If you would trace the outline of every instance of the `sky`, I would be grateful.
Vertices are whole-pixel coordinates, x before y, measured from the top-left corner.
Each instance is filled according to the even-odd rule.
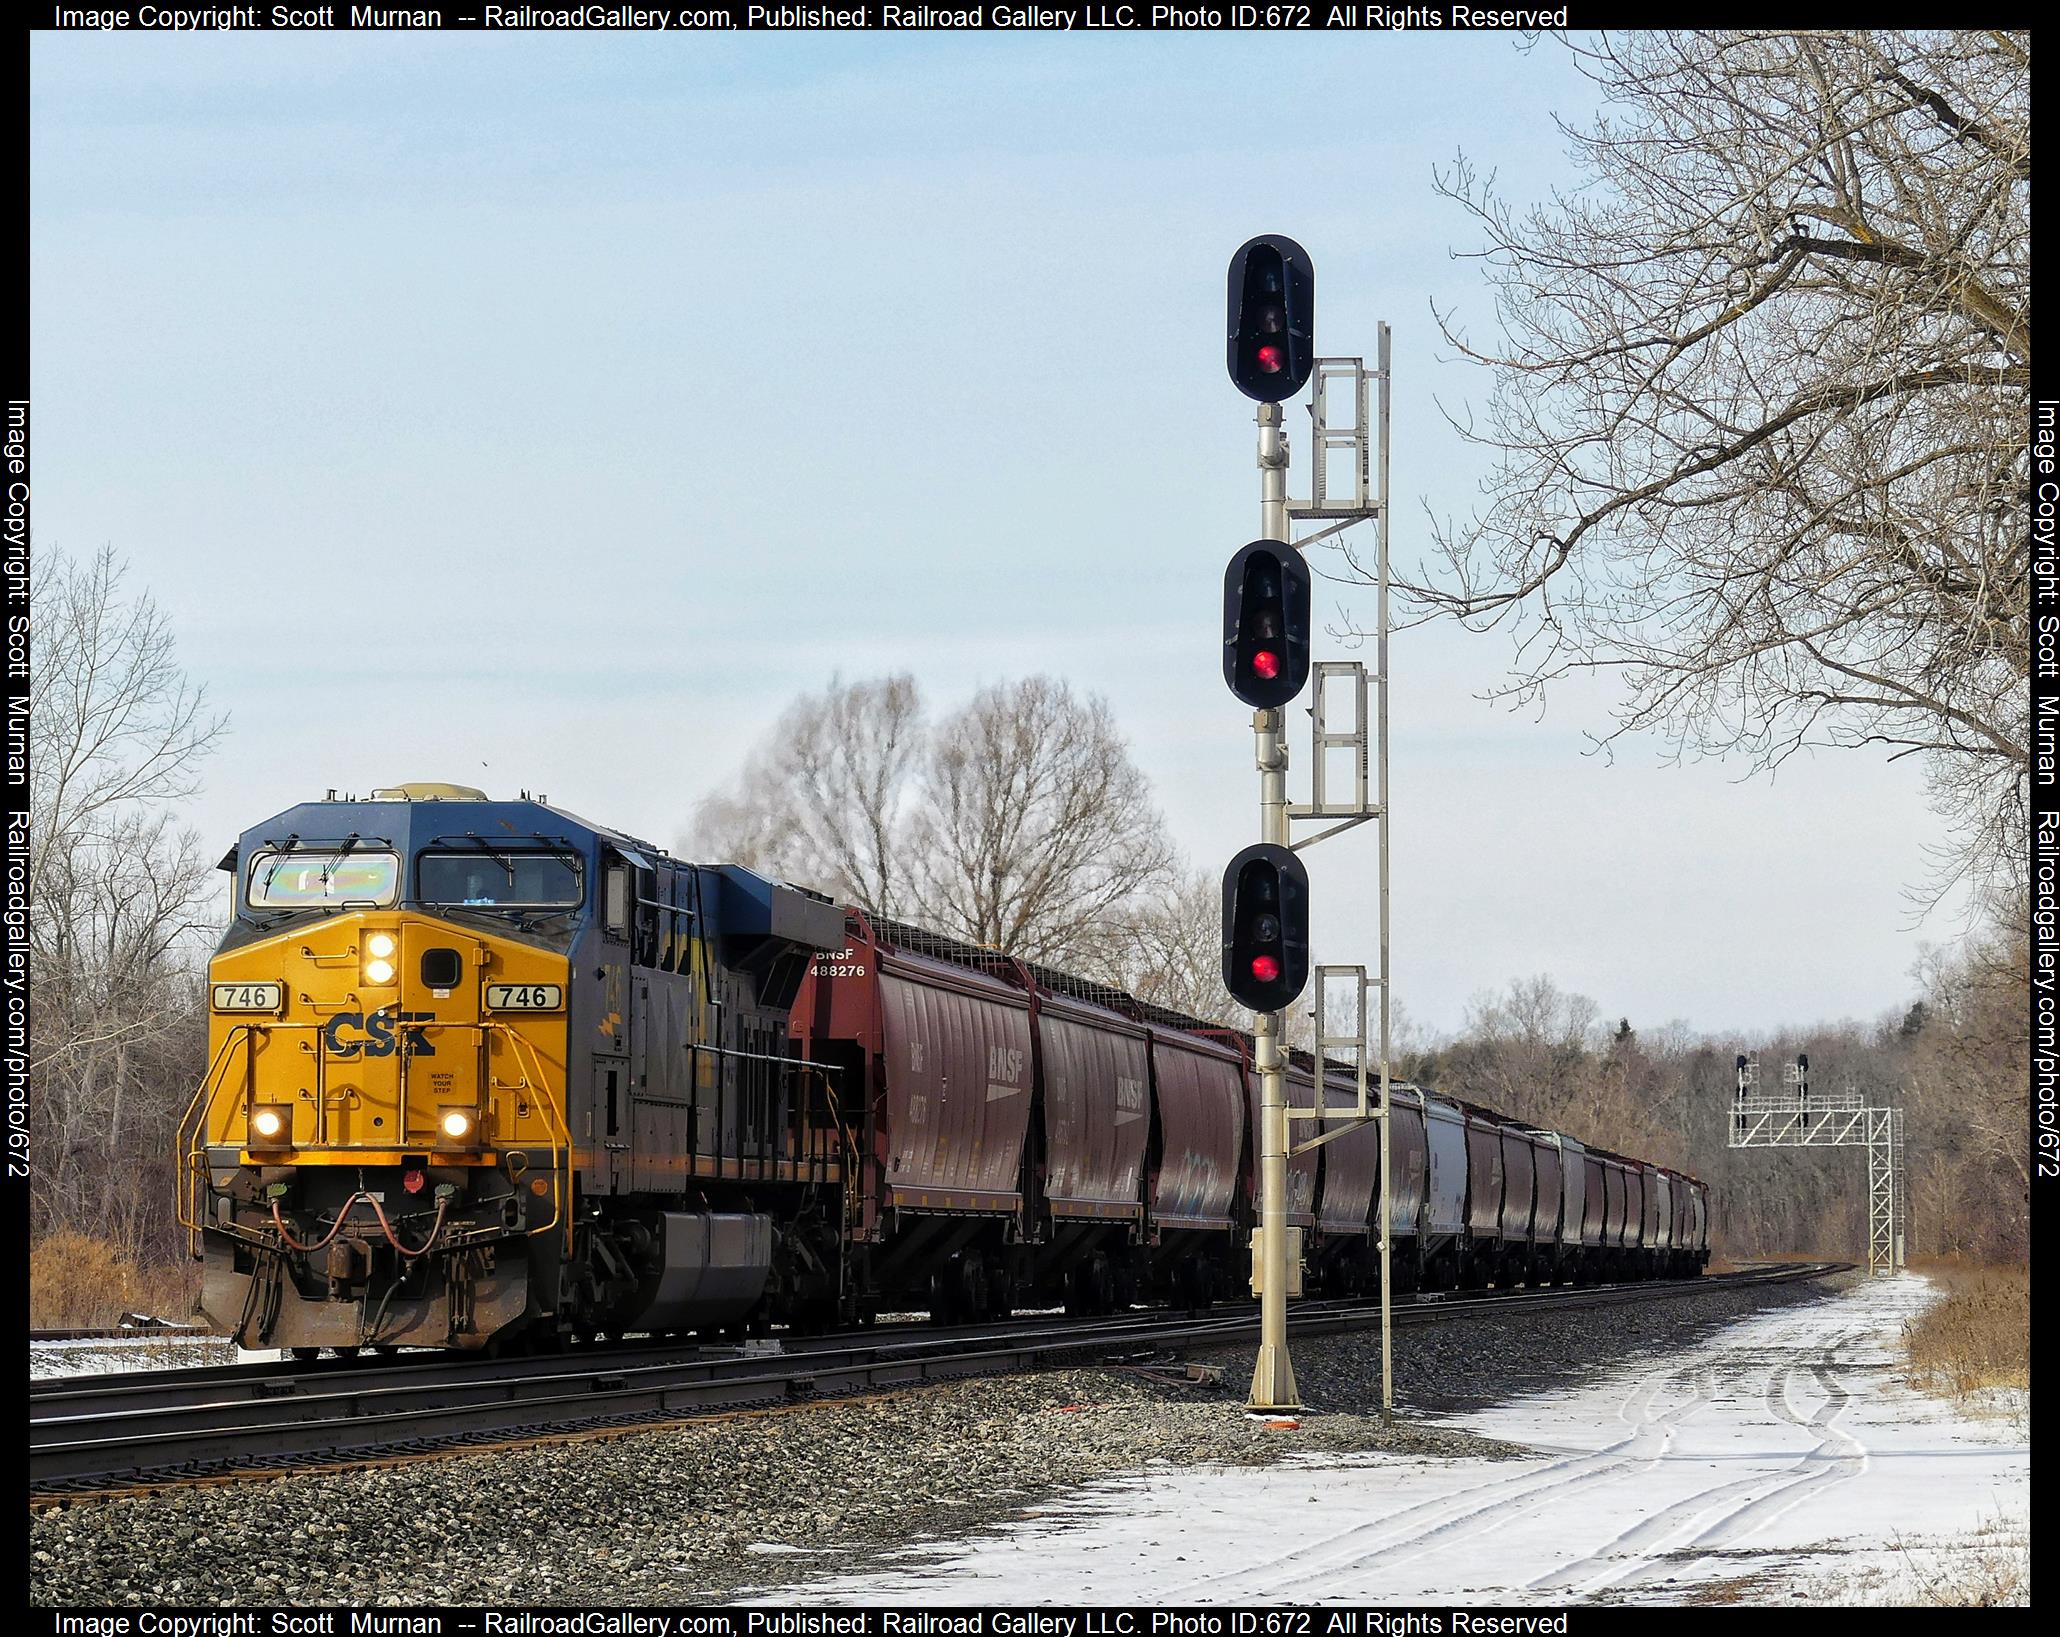
[[[32,35],[31,318],[38,553],[115,548],[173,621],[182,660],[231,723],[189,813],[211,848],[296,801],[421,778],[523,790],[669,846],[797,692],[905,669],[941,711],[989,683],[1047,671],[1108,699],[1184,850],[1211,871],[1258,834],[1249,714],[1223,688],[1218,661],[1222,565],[1258,528],[1252,409],[1222,372],[1223,268],[1255,232],[1294,235],[1317,265],[1319,353],[1373,356],[1378,322],[1394,326],[1393,555],[1406,566],[1426,549],[1428,516],[1466,512],[1483,464],[1448,424],[1487,384],[1439,338],[1432,308],[1491,331],[1469,223],[1432,180],[1461,151],[1521,201],[1571,180],[1553,115],[1581,121],[1594,99],[1561,51],[1497,36],[1026,35]],[[1594,681],[1515,714],[1481,698],[1508,676],[1510,638],[1430,625],[1395,637],[1390,665],[1395,994],[1420,1027],[1454,1029],[1474,996],[1540,971],[1641,1027],[1677,1018],[1716,1033],[1879,1013],[1908,1003],[1919,943],[1951,939],[1950,915],[1914,926],[1907,897],[1940,833],[1915,766],[1848,752],[1796,757],[1772,780],[1731,761],[1674,765],[1654,739],[1592,753],[1612,695]],[[1318,961],[1374,961],[1377,867],[1370,826],[1310,851]],[[1327,615],[1371,620],[1370,594],[1328,591]]]

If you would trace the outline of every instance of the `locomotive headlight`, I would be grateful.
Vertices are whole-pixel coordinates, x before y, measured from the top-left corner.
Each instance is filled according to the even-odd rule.
[[[476,1119],[472,1110],[455,1107],[446,1107],[439,1111],[439,1132],[442,1139],[450,1143],[465,1143],[473,1137],[476,1127]]]
[[[371,956],[383,959],[391,958],[397,950],[397,942],[392,935],[382,932],[375,932],[368,937],[366,944],[367,951]]]
[[[368,984],[379,986],[390,985],[394,980],[396,969],[390,960],[375,958],[366,962],[363,968],[363,977]]]
[[[286,1148],[291,1146],[291,1108],[287,1105],[260,1105],[253,1107],[250,1117],[248,1146],[253,1149],[266,1148]]]

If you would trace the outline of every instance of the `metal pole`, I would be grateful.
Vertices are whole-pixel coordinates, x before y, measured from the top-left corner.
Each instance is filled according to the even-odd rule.
[[[1379,810],[1379,875],[1380,1065],[1381,1069],[1379,1247],[1383,1420],[1393,1419],[1390,1232],[1392,1085],[1390,1065],[1390,1028],[1391,1024],[1388,685],[1389,510],[1388,473],[1391,350],[1389,326],[1382,322],[1378,332],[1377,366],[1380,372],[1377,465],[1379,490],[1377,522],[1377,785]]]
[[[1288,1231],[1286,1205],[1287,1124],[1282,1036],[1284,1013],[1259,1013],[1254,1020],[1254,1062],[1260,1088],[1260,1183],[1259,1262],[1261,1270],[1261,1342],[1247,1402],[1253,1410],[1292,1410],[1300,1407],[1287,1344]],[[1288,845],[1286,786],[1287,750],[1283,734],[1284,712],[1277,708],[1254,711],[1255,761],[1260,777],[1261,841]],[[1287,453],[1279,404],[1261,403],[1258,413],[1258,464],[1261,476],[1261,537],[1285,542],[1289,540],[1286,498]]]

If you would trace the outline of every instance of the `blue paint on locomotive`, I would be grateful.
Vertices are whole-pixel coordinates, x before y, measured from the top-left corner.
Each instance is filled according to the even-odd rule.
[[[396,800],[349,800],[300,803],[241,833],[233,859],[246,862],[260,853],[286,847],[331,850],[355,836],[355,848],[390,847],[408,861],[442,845],[461,847],[476,841],[491,847],[566,851],[582,859],[589,887],[584,905],[569,914],[580,921],[592,918],[593,886],[605,846],[653,862],[662,851],[643,840],[602,827],[533,800]],[[419,906],[417,874],[411,867],[404,872],[400,902]],[[254,918],[238,893],[238,915],[247,921]],[[769,896],[772,883],[758,882]]]

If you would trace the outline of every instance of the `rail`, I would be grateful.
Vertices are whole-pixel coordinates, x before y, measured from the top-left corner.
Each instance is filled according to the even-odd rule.
[[[787,1339],[780,1355],[658,1347],[528,1359],[450,1359],[443,1354],[365,1363],[214,1368],[30,1383],[30,1494],[53,1497],[133,1482],[184,1483],[226,1472],[271,1472],[298,1462],[357,1461],[491,1437],[554,1436],[575,1428],[627,1425],[1074,1362],[1119,1350],[1242,1343],[1257,1329],[1256,1306],[1243,1304],[1202,1316],[1138,1312],[1098,1320],[1022,1318],[952,1334],[886,1334]],[[1458,1297],[1419,1297],[1396,1304],[1396,1324],[1429,1324],[1486,1314],[1560,1311],[1817,1277],[1844,1264],[1806,1264],[1721,1276]],[[1336,1333],[1376,1323],[1379,1307],[1345,1301],[1296,1303],[1289,1324],[1302,1334]]]

